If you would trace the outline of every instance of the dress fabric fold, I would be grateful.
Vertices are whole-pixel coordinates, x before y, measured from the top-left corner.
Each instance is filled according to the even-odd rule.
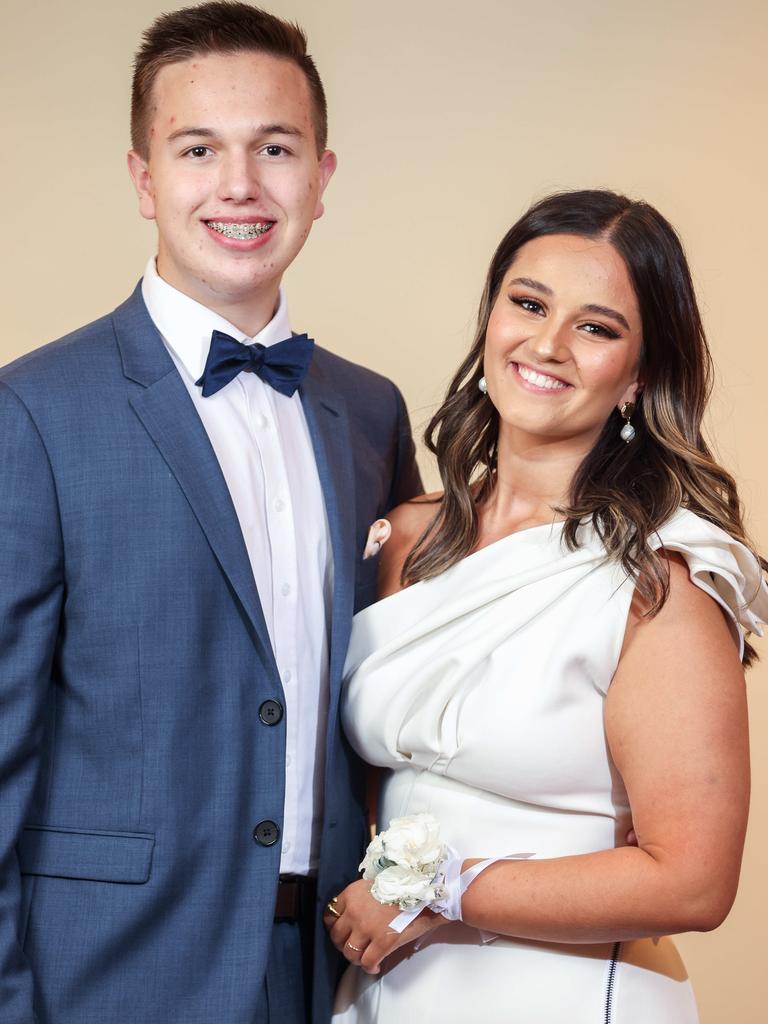
[[[438,577],[415,584],[365,609],[355,617],[345,672],[342,714],[347,737],[366,762],[386,768],[379,806],[379,828],[400,815],[430,812],[440,821],[444,840],[463,857],[500,857],[523,848],[539,859],[587,853],[622,845],[631,820],[626,791],[611,759],[603,723],[604,703],[620,654],[635,582],[607,554],[591,526],[582,525],[574,551],[564,545],[560,523],[517,532],[470,555]],[[345,972],[337,997],[334,1024],[395,1024],[427,1017],[449,1024],[474,1020],[490,1024],[665,1024],[695,1024],[699,1019],[691,986],[671,939],[572,946],[499,937],[485,944],[479,932],[459,923],[437,928],[417,951],[408,946],[389,960],[380,976],[369,976],[352,966]],[[753,554],[715,525],[682,508],[654,535],[652,546],[682,554],[693,582],[722,605],[738,643],[768,618],[768,592]]]

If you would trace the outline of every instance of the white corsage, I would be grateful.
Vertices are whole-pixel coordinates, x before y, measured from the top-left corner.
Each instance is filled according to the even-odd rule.
[[[428,904],[440,895],[435,884],[440,863],[445,860],[448,852],[439,837],[439,824],[431,814],[421,814],[393,819],[388,829],[375,836],[368,848],[364,859],[359,866],[364,878],[373,882],[371,893],[381,903],[399,906],[403,911],[421,903]]]
[[[525,859],[534,855],[524,853],[483,860],[462,872],[463,860],[440,839],[440,828],[437,819],[429,813],[391,819],[390,827],[373,838],[359,867],[364,879],[372,881],[371,895],[380,903],[399,907],[401,912],[388,926],[400,934],[426,907],[452,921],[461,920],[461,899],[469,886],[481,872],[499,860]],[[484,935],[484,941],[494,938]]]

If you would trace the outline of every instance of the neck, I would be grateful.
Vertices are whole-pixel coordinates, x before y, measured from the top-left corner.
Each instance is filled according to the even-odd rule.
[[[499,439],[496,479],[493,491],[486,506],[485,516],[487,521],[492,521],[511,530],[547,522],[559,517],[555,510],[568,505],[572,483],[577,470],[590,448],[582,439],[573,439],[553,441],[529,436],[513,435],[502,429]]]
[[[248,302],[228,301],[220,297],[215,301],[202,303],[221,316],[243,333],[252,339],[273,319],[278,307],[278,293],[277,288],[273,294],[259,301]]]
[[[197,280],[191,280],[174,272],[174,267],[164,261],[162,248],[156,259],[157,273],[166,283],[222,317],[248,337],[254,337],[269,323],[277,311],[279,300],[279,278],[245,295],[240,294],[234,295],[216,291],[204,282]]]

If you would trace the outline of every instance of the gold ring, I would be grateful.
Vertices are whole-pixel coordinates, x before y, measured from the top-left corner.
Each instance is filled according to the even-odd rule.
[[[338,901],[336,896],[332,900],[327,903],[326,908],[328,912],[337,918],[341,918],[341,914],[338,910],[336,905]]]
[[[346,946],[358,953],[363,952],[363,948],[357,947],[350,942],[346,942]]]

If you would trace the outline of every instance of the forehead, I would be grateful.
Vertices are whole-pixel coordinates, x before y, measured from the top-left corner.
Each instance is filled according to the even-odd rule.
[[[520,276],[534,279],[546,285],[563,298],[572,296],[579,301],[630,304],[633,311],[637,309],[636,297],[624,259],[610,242],[602,239],[590,239],[578,235],[555,234],[538,237],[528,242],[519,249],[504,276],[505,282]]]
[[[200,55],[162,67],[155,80],[152,92],[152,113],[154,119],[174,119],[177,123],[190,120],[215,128],[242,119],[281,123],[287,120],[296,127],[311,129],[311,97],[306,77],[297,65],[289,60],[261,53],[248,51],[231,54],[214,54]]]

